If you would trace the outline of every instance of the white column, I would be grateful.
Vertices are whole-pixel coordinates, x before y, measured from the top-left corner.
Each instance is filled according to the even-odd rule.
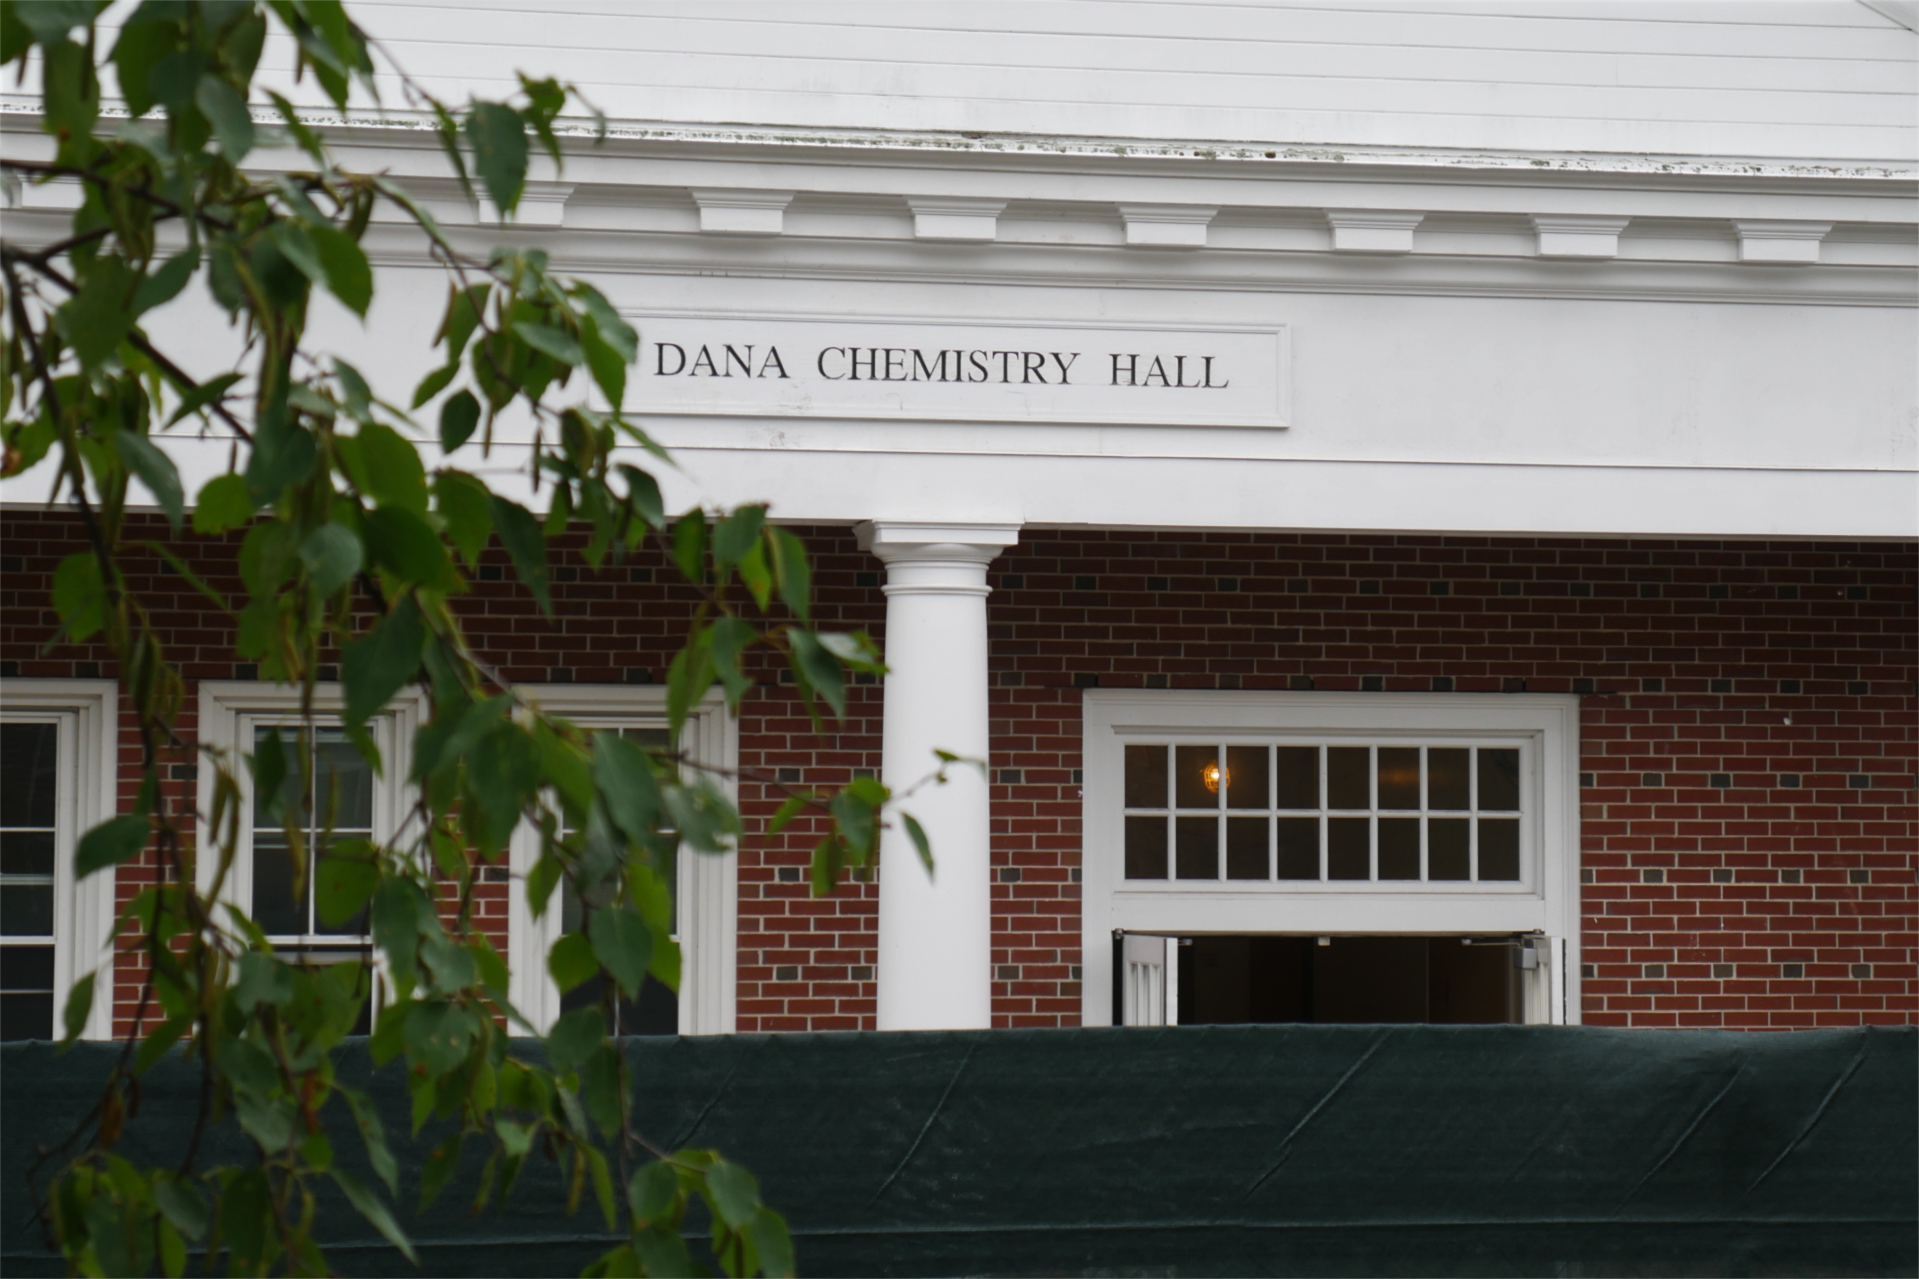
[[[1000,551],[1017,542],[1018,526],[929,524],[877,521],[858,526],[859,542],[887,565],[882,781],[899,793],[938,770],[937,749],[983,761],[988,755],[987,566]],[[881,838],[877,1024],[880,1030],[985,1028],[990,1026],[991,921],[989,792],[986,778],[976,766],[954,766],[944,785],[925,784],[903,804],[926,829],[936,866],[930,877],[898,818]]]

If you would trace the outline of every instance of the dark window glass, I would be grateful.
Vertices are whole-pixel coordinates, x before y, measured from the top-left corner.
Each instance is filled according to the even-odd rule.
[[[53,996],[51,992],[42,994],[12,993],[0,993],[0,1041],[39,1040],[53,1040]]]
[[[1328,807],[1335,809],[1366,809],[1371,807],[1369,780],[1370,766],[1369,749],[1362,747],[1329,747],[1327,764],[1328,780]]]
[[[1283,809],[1313,809],[1319,807],[1319,749],[1315,747],[1280,746],[1276,748],[1277,778],[1276,807]]]
[[[52,876],[55,872],[54,859],[54,844],[55,836],[53,831],[9,831],[0,834],[0,875]]]
[[[1520,878],[1519,823],[1513,820],[1483,820],[1479,821],[1479,849],[1478,878],[1482,881],[1516,881]]]
[[[1327,878],[1333,880],[1365,880],[1370,878],[1370,821],[1364,818],[1331,818],[1328,823],[1328,841]]]
[[[1419,824],[1418,818],[1381,818],[1379,822],[1378,841],[1379,880],[1418,880],[1420,871]]]
[[[286,769],[278,790],[278,813],[273,812],[273,794],[255,786],[254,821],[256,828],[273,828],[288,818],[297,824],[304,821],[305,815],[301,802],[302,771],[299,758],[299,734],[295,729],[258,728],[255,733],[256,755],[269,738],[277,737]]]
[[[1268,835],[1267,820],[1263,817],[1228,817],[1227,822],[1227,846],[1226,850],[1227,878],[1238,880],[1264,880],[1269,878]]]
[[[299,935],[307,932],[304,899],[295,893],[295,866],[292,853],[283,833],[278,831],[256,830],[254,834],[253,863],[253,918],[262,930],[272,935]]]
[[[317,730],[315,745],[315,789],[320,820],[325,821],[330,817],[332,827],[337,831],[358,833],[370,831],[372,823],[372,765],[336,730]]]
[[[51,946],[13,946],[0,947],[0,1040],[53,1039],[53,985],[54,951]]]
[[[1437,810],[1463,811],[1470,808],[1469,766],[1470,762],[1470,751],[1462,748],[1430,748],[1427,753],[1428,781],[1427,808]]]
[[[1464,881],[1470,879],[1470,822],[1465,818],[1429,819],[1428,828],[1428,880],[1433,881]]]
[[[1519,751],[1515,749],[1483,749],[1478,750],[1478,810],[1483,811],[1499,811],[1516,812],[1519,808]]]
[[[1129,745],[1125,749],[1125,806],[1133,808],[1165,808],[1168,800],[1167,773],[1167,747],[1159,745]]]
[[[1319,820],[1315,818],[1281,817],[1277,819],[1277,878],[1285,880],[1318,880],[1320,876],[1319,835]]]
[[[1175,750],[1176,764],[1175,779],[1176,805],[1182,808],[1213,808],[1218,806],[1217,794],[1219,783],[1217,748],[1210,746],[1177,746]]]
[[[0,825],[12,827],[53,827],[56,823],[56,775],[58,724],[18,722],[0,725]]]
[[[1166,879],[1168,866],[1167,823],[1164,817],[1129,816],[1125,820],[1125,874],[1127,879]]]
[[[1219,879],[1218,819],[1213,817],[1180,817],[1175,819],[1176,877],[1180,879]]]
[[[1268,748],[1261,746],[1228,746],[1227,751],[1227,807],[1241,809],[1265,809],[1268,805]]]
[[[1415,747],[1380,747],[1377,752],[1378,782],[1378,806],[1382,809],[1418,809],[1420,805],[1419,749]]]
[[[10,884],[0,885],[0,935],[52,937],[54,916],[54,889],[52,884]]]

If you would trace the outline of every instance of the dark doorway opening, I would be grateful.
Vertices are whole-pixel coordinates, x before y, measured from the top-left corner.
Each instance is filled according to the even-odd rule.
[[[1516,945],[1506,937],[1341,936],[1329,938],[1254,935],[1195,937],[1178,941],[1178,1022],[1184,1024],[1303,1023],[1349,1024],[1362,1023],[1485,1024],[1523,1021]]]

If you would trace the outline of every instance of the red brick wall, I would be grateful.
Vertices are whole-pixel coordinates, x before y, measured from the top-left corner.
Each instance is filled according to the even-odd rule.
[[[1915,970],[1914,796],[1919,560],[1914,546],[1030,531],[994,565],[991,631],[996,1023],[1070,1025],[1079,1011],[1079,689],[1105,687],[1578,692],[1583,695],[1584,1017],[1589,1024],[1773,1027],[1919,1021],[1919,970]],[[804,869],[819,832],[800,821],[774,839],[763,833],[779,794],[751,780],[741,786],[749,834],[740,860],[740,1029],[833,1029],[872,1025],[875,897],[871,884],[812,899]],[[515,680],[659,681],[689,617],[691,596],[651,552],[616,570],[558,569],[555,623],[541,619],[499,555],[489,558],[464,611],[471,639]],[[819,735],[769,669],[741,724],[741,765],[793,782],[833,785],[879,765],[879,688],[854,687],[849,717]],[[52,627],[45,601],[52,568],[76,543],[65,517],[7,512],[0,530],[0,669],[23,675],[93,675],[104,659],[92,648],[37,653]],[[809,529],[823,625],[883,631],[878,565],[842,529]],[[224,622],[156,561],[136,558],[141,588],[166,597],[162,617],[191,678],[235,678]],[[220,589],[240,592],[231,543],[196,544],[188,558]],[[488,884],[487,921],[503,928],[504,886]],[[122,898],[150,868],[122,873]],[[138,987],[132,970],[122,973],[122,1002]]]

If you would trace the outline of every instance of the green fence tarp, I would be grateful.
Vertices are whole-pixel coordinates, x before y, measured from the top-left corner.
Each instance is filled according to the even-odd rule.
[[[1919,1254],[1919,1031],[1908,1027],[1769,1034],[1506,1027],[1246,1026],[1175,1029],[792,1035],[630,1040],[641,1128],[660,1144],[714,1147],[752,1168],[793,1229],[802,1273],[858,1275],[1661,1275],[1914,1274]],[[420,1156],[435,1136],[433,1126],[403,1152],[403,1216],[429,1274],[571,1274],[608,1245],[591,1203],[569,1221],[557,1169],[532,1167],[504,1209],[469,1217],[457,1185],[426,1215],[410,1214]],[[10,1045],[0,1052],[0,1163],[6,1215],[0,1253],[6,1275],[59,1273],[30,1214],[23,1178],[35,1144],[57,1140],[91,1104],[112,1046],[87,1044],[62,1057],[43,1045]],[[153,1069],[122,1151],[136,1160],[177,1160],[193,1118],[198,1076],[177,1058]],[[343,1274],[401,1274],[411,1269],[337,1199],[325,1208],[328,1257]],[[347,1050],[342,1078],[373,1081],[392,1134],[405,1133],[408,1113],[397,1065],[374,1073],[358,1045]],[[205,1156],[231,1159],[239,1147],[231,1130],[213,1135]],[[343,1111],[337,1149],[360,1159]],[[478,1174],[476,1149],[461,1174]]]

